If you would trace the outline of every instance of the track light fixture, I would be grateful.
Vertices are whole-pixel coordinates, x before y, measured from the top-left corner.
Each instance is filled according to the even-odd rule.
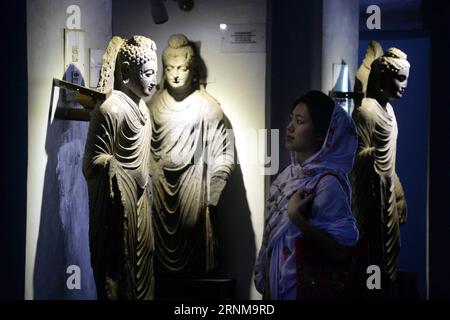
[[[152,17],[154,21],[156,24],[160,24],[164,23],[169,20],[168,19],[168,15],[167,10],[165,6],[164,1],[168,1],[166,0],[150,0],[151,5]],[[194,5],[194,0],[173,0],[177,2],[180,9],[184,11],[191,11]]]

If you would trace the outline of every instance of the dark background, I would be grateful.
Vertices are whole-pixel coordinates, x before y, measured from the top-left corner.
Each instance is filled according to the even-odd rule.
[[[2,147],[1,157],[0,222],[0,299],[24,299],[25,258],[26,220],[27,185],[27,79],[27,55],[26,46],[27,42],[26,25],[26,1],[11,1],[9,2],[1,2],[0,7],[3,16],[1,20],[1,37],[2,41],[1,58],[2,73],[1,92],[1,121],[0,128],[1,132],[0,139]]]

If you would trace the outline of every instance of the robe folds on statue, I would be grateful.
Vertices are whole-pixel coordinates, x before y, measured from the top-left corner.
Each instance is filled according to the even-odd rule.
[[[152,152],[151,163],[153,190],[153,218],[156,248],[158,259],[155,263],[156,273],[160,275],[195,277],[205,275],[217,268],[217,246],[216,217],[210,209],[218,204],[220,194],[234,166],[234,143],[230,125],[216,100],[203,89],[195,91],[183,100],[178,102],[165,90],[158,91],[148,103],[152,122]]]
[[[353,112],[353,116],[357,129],[359,143],[353,171],[350,175],[353,189],[353,211],[357,218],[360,232],[362,237],[367,239],[369,244],[369,263],[379,265],[387,274],[393,282],[397,276],[398,253],[400,246],[400,224],[406,221],[406,203],[403,189],[395,169],[397,136],[398,132],[396,118],[392,107],[388,102],[385,109],[374,98],[366,98],[362,100],[362,105]]]
[[[99,299],[152,299],[154,290],[153,263],[154,244],[151,217],[151,185],[149,164],[151,132],[151,123],[147,107],[143,101],[138,105],[121,91],[113,90],[111,96],[101,105],[93,110],[84,154],[83,171],[88,183],[90,214],[90,227],[89,231],[91,258]]]

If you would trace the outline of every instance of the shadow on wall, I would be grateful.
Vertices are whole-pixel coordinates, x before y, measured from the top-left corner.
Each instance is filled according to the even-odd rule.
[[[255,239],[254,231],[252,226],[250,209],[248,203],[241,167],[237,162],[238,156],[235,148],[235,168],[224,190],[217,208],[218,210],[220,258],[220,273],[225,277],[236,280],[236,299],[250,299],[250,290],[253,278],[256,252]]]
[[[82,171],[82,162],[88,127],[88,122],[58,120],[51,122],[49,117],[45,146],[48,157],[44,179],[40,222],[33,279],[34,289],[34,299],[96,299],[96,290],[91,268],[88,238],[89,215],[87,187]],[[70,265],[78,266],[80,271],[80,288],[68,289],[67,280],[74,272],[65,273]],[[71,97],[61,92],[58,99],[57,107],[81,107],[74,102],[64,102]],[[63,77],[67,79],[68,74],[75,70],[70,66]],[[50,106],[50,116],[52,111],[53,91]],[[72,285],[77,282],[69,281]],[[83,79],[80,84],[85,84]]]

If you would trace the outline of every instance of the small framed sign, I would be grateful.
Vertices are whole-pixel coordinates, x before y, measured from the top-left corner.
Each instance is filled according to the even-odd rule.
[[[64,36],[65,34],[64,43],[64,64],[65,62],[64,70],[67,71],[71,65],[73,69],[78,71],[77,75],[72,78],[71,75],[68,75],[67,81],[81,85],[85,78],[86,73],[85,70],[85,33],[83,30],[75,29],[64,29]]]
[[[224,23],[220,24],[221,42],[221,53],[235,53],[258,52],[266,52],[266,31],[265,24],[261,23],[251,24],[227,24]]]

